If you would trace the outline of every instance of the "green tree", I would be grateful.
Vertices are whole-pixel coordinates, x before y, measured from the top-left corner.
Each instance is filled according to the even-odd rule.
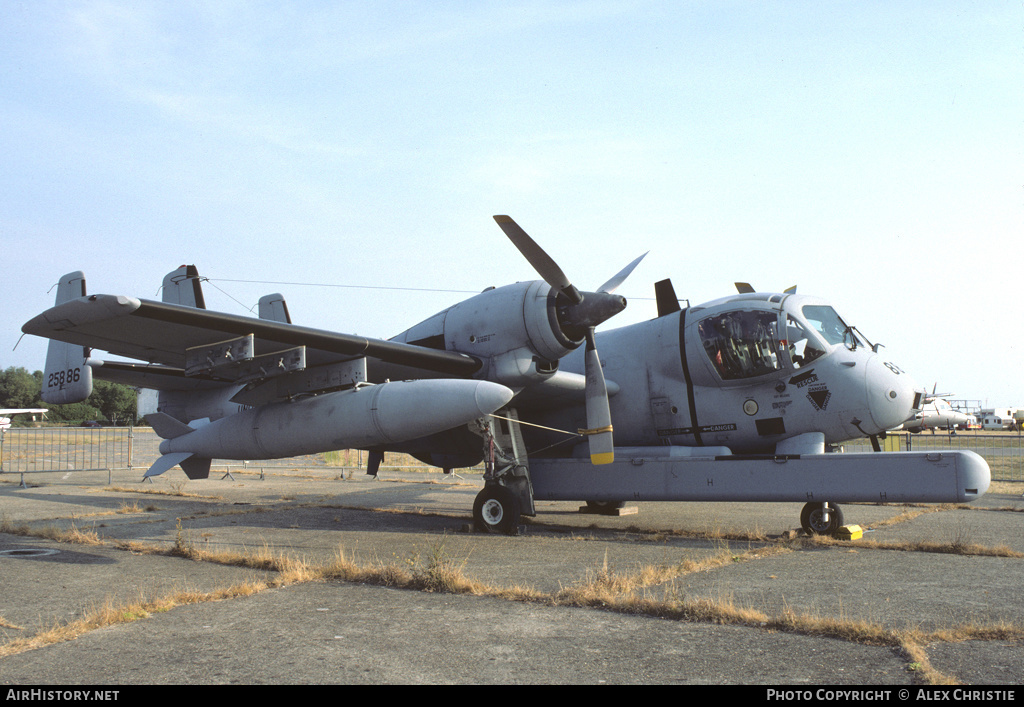
[[[102,418],[116,424],[124,425],[135,421],[137,408],[137,396],[135,390],[127,386],[105,381],[95,380],[94,385],[94,391],[86,402],[100,410]]]
[[[105,420],[121,425],[134,423],[137,412],[137,397],[134,389],[125,385],[99,380],[94,381],[92,394],[83,402],[61,405],[48,404],[41,401],[42,371],[30,373],[23,367],[10,367],[0,373],[0,407],[17,408],[48,408],[47,420],[54,423],[77,424],[87,420]]]
[[[47,421],[60,425],[77,425],[88,420],[102,420],[103,416],[100,410],[87,402],[81,402],[59,405],[45,405],[50,410],[47,414]]]
[[[0,374],[0,407],[19,408],[45,407],[40,400],[42,373],[37,377],[22,367],[9,367]]]

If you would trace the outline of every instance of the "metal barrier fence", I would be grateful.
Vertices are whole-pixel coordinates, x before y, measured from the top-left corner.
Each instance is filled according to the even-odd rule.
[[[108,471],[108,481],[113,470],[138,470],[140,475],[160,456],[159,447],[161,439],[149,428],[54,428],[20,428],[0,429],[0,474],[20,474],[24,486],[24,474],[84,471]],[[221,471],[225,473],[243,468],[256,469],[320,469],[337,473],[344,469],[358,469],[366,464],[366,452],[358,450],[342,450],[334,452],[281,459],[250,462],[215,460],[211,474]],[[382,465],[382,469],[434,469],[405,455],[387,453]]]
[[[110,472],[114,470],[146,470],[159,456],[160,438],[149,428],[22,428],[0,429],[0,474],[21,474],[32,473],[106,470]],[[889,442],[898,442],[899,451],[970,450],[982,455],[990,465],[993,481],[1024,481],[1024,437],[1017,433],[992,433],[967,431],[955,433],[917,434],[903,433],[889,436]],[[214,470],[222,469],[226,472],[244,467],[263,469],[279,468],[337,470],[364,467],[367,453],[356,450],[342,450],[338,452],[248,463],[233,461],[215,461]],[[431,469],[406,455],[387,454],[381,467],[395,469]],[[856,440],[843,445],[847,451],[871,451],[868,440]]]
[[[133,451],[131,430],[124,428],[15,428],[0,430],[0,473],[22,473],[22,484],[25,473],[111,470],[117,468],[130,468]]]

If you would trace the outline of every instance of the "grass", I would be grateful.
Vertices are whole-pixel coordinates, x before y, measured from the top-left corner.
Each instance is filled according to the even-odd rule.
[[[204,592],[177,590],[159,596],[124,602],[108,599],[75,620],[53,624],[0,645],[0,657],[75,638],[99,627],[138,621],[185,604],[232,599],[296,583],[330,581],[370,584],[407,590],[492,597],[512,601],[540,603],[552,607],[576,607],[681,621],[743,626],[762,631],[778,631],[892,648],[899,652],[915,682],[946,685],[955,680],[931,666],[925,647],[931,643],[973,640],[1024,641],[1024,625],[977,621],[925,632],[915,627],[890,628],[869,620],[794,611],[788,605],[773,613],[738,604],[729,594],[716,598],[686,596],[674,580],[693,574],[813,547],[841,545],[849,547],[916,552],[934,552],[1019,558],[1024,555],[1004,547],[990,548],[970,542],[968,526],[961,526],[944,542],[885,543],[871,540],[841,541],[820,537],[780,541],[757,530],[744,534],[730,534],[711,529],[698,533],[674,531],[646,537],[636,528],[628,530],[646,540],[671,535],[694,536],[713,541],[717,550],[706,557],[642,566],[623,572],[610,565],[607,557],[574,585],[547,592],[528,586],[490,584],[466,575],[467,557],[453,557],[444,537],[422,552],[386,560],[361,560],[339,546],[334,557],[317,562],[273,552],[266,546],[240,551],[218,551],[192,541],[180,518],[171,547],[103,539],[95,531],[79,529],[74,519],[67,528],[33,527],[0,518],[1,533],[48,538],[56,542],[107,546],[135,553],[161,554],[245,568],[271,575]],[[925,513],[960,508],[959,506],[907,508],[885,524],[904,522]],[[125,502],[114,513],[141,513],[155,509]],[[0,617],[0,628],[27,632]],[[737,541],[747,542],[746,550],[729,547]]]
[[[857,548],[945,554],[1016,558],[1024,558],[1024,553],[1013,550],[1006,545],[986,546],[970,542],[961,534],[947,541],[906,541],[888,542],[862,538],[854,541],[844,541],[825,536],[818,536],[802,539],[803,542],[826,546],[839,545]]]
[[[6,620],[3,616],[0,616],[0,628],[4,628],[16,630],[24,630],[24,627],[19,626],[11,623]]]
[[[1024,558],[1024,553],[1014,550],[1006,545],[986,546],[971,542],[969,528],[962,520],[953,531],[951,537],[943,541],[914,540],[910,541],[881,541],[865,538],[852,541],[838,540],[830,536],[813,536],[801,539],[801,542],[827,546],[840,545],[862,548],[887,550],[995,557]],[[965,504],[937,504],[926,506],[908,508],[897,515],[871,524],[870,528],[875,529],[897,525],[927,514],[952,510],[989,510],[975,508]]]
[[[542,603],[549,606],[586,608],[679,621],[745,626],[759,630],[786,632],[898,649],[917,682],[948,685],[956,680],[932,668],[924,646],[930,643],[972,640],[1024,640],[1024,627],[1003,622],[966,624],[925,632],[915,628],[889,629],[876,622],[793,611],[787,607],[775,615],[738,605],[730,598],[685,597],[670,589],[661,598],[650,595],[649,588],[686,574],[706,571],[737,562],[752,561],[794,549],[784,546],[736,551],[725,546],[708,558],[641,567],[632,572],[619,573],[605,560],[578,585],[553,592],[542,592],[530,587],[489,585],[465,575],[466,558],[452,557],[443,538],[425,552],[391,562],[361,562],[340,547],[332,559],[317,563],[273,553],[265,546],[249,552],[215,552],[195,547],[179,527],[178,540],[170,550],[133,544],[131,550],[170,555],[269,572],[273,578],[249,580],[207,592],[176,590],[154,598],[118,603],[110,599],[76,619],[43,628],[36,633],[0,645],[0,658],[75,638],[98,628],[141,620],[181,605],[237,598],[288,585],[316,581],[339,581],[377,585],[409,590],[494,597],[514,601]],[[87,534],[70,534],[68,542],[94,542]],[[0,626],[22,629],[0,621]],[[44,532],[43,537],[64,536]]]
[[[98,546],[106,544],[94,530],[80,530],[73,519],[68,528],[59,528],[52,526],[46,526],[39,528],[32,528],[26,524],[15,524],[4,516],[0,520],[0,533],[26,537],[37,537],[63,543]]]
[[[108,486],[103,489],[107,491],[137,494],[143,494],[167,496],[186,498],[194,498],[208,500],[223,500],[225,499],[221,496],[188,492],[184,491],[185,482],[173,482],[168,488],[156,487],[136,487]]]
[[[73,640],[93,630],[119,624],[129,623],[147,618],[154,614],[169,611],[177,606],[222,600],[251,595],[267,588],[266,584],[259,582],[245,582],[209,592],[177,591],[151,599],[142,599],[127,603],[116,603],[109,598],[97,608],[87,611],[82,617],[66,622],[58,622],[30,636],[15,639],[0,646],[0,658],[66,641]]]

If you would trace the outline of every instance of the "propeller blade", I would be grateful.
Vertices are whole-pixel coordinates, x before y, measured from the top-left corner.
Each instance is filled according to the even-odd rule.
[[[611,293],[626,279],[649,252],[649,251],[637,258],[624,268],[618,273],[598,288],[597,292],[606,293]]]
[[[594,341],[594,329],[590,328],[586,336],[585,364],[586,386],[585,394],[588,429],[580,431],[588,437],[588,444],[592,464],[607,464],[614,461],[614,447],[610,409],[605,379]]]
[[[547,283],[567,297],[572,304],[578,304],[583,301],[583,297],[552,258],[510,217],[506,215],[494,215],[494,219],[507,236],[538,273]]]

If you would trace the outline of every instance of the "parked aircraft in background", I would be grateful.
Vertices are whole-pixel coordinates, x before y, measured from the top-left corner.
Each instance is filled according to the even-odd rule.
[[[160,391],[158,412],[145,418],[164,439],[148,477],[180,465],[190,478],[208,477],[211,459],[268,459],[349,448],[369,450],[368,473],[377,473],[384,451],[406,452],[446,470],[485,462],[484,487],[474,503],[474,522],[485,531],[516,532],[521,515],[536,515],[535,500],[582,500],[601,507],[637,501],[788,501],[805,503],[800,522],[808,532],[831,533],[844,523],[837,502],[964,502],[986,492],[990,469],[981,457],[965,450],[939,454],[881,452],[877,438],[921,412],[925,391],[824,300],[792,292],[762,293],[746,285],[737,295],[682,309],[668,279],[655,284],[659,314],[652,320],[599,333],[595,329],[624,309],[627,300],[612,293],[640,261],[640,257],[594,291],[580,291],[547,253],[508,216],[494,216],[496,222],[543,279],[490,288],[428,318],[387,341],[354,336],[294,325],[280,294],[261,298],[258,319],[206,310],[196,267],[184,265],[164,278],[163,301],[87,293],[81,271],[61,277],[55,306],[26,323],[22,331],[51,339],[43,390],[46,402],[73,402],[88,396],[93,376]],[[870,437],[876,453],[831,454],[842,441]],[[93,357],[92,347],[146,362],[141,364],[116,363]]]
[[[931,398],[925,403],[919,415],[914,421],[904,424],[903,428],[914,433],[918,433],[924,430],[929,430],[941,429],[946,430],[965,429],[972,424],[977,424],[977,420],[974,416],[955,408],[946,400],[942,398]]]
[[[8,409],[0,409],[0,429],[7,429],[11,427],[12,423],[11,416],[19,414],[44,414],[49,411],[44,408],[10,408]]]

